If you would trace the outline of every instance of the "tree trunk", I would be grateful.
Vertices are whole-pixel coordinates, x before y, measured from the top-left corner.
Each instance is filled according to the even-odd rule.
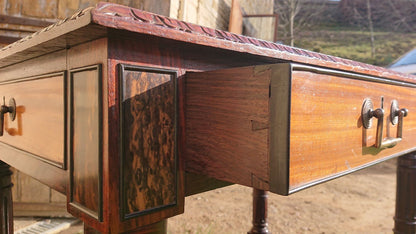
[[[290,1],[290,13],[289,17],[290,19],[289,23],[290,41],[290,46],[294,47],[294,27],[296,12],[296,4],[295,0],[291,0],[293,1]]]
[[[370,32],[371,51],[371,58],[374,58],[375,56],[375,52],[374,37],[374,33],[372,17],[371,6],[370,0],[366,0],[367,6],[367,12],[368,24]]]

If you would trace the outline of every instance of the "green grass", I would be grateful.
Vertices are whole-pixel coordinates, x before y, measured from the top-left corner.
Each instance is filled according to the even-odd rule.
[[[371,52],[370,33],[349,27],[350,28],[328,27],[323,27],[320,29],[316,29],[313,31],[304,31],[298,34],[295,41],[295,46],[309,50],[367,63],[382,66],[386,66],[403,54],[416,46],[416,33],[375,32],[375,46],[376,52],[374,58],[371,58]]]

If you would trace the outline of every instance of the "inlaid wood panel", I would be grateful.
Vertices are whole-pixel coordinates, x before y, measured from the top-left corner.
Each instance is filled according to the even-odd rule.
[[[122,162],[122,194],[123,218],[134,217],[146,212],[176,204],[177,177],[176,138],[176,90],[175,85],[176,73],[172,71],[155,69],[125,65],[120,65],[121,93],[122,97],[121,110]]]
[[[9,105],[10,98],[14,98],[16,102],[16,118],[13,122],[7,113],[4,120],[4,134],[0,139],[0,141],[23,151],[30,152],[32,156],[44,161],[62,168],[66,165],[64,145],[65,141],[65,106],[64,91],[66,79],[64,71],[11,81],[0,82],[1,104]]]
[[[70,71],[71,87],[71,130],[72,134],[71,143],[71,192],[70,196],[71,205],[75,206],[81,210],[99,220],[102,219],[102,190],[102,167],[101,162],[102,158],[101,137],[101,87],[101,66],[97,65],[73,70]]]

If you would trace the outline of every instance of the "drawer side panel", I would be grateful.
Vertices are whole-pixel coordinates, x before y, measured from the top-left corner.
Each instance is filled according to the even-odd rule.
[[[269,189],[269,152],[268,148],[269,120],[269,92],[272,67],[268,65],[260,66],[244,67],[197,73],[187,73],[186,84],[186,170],[195,173],[230,182],[267,190]]]

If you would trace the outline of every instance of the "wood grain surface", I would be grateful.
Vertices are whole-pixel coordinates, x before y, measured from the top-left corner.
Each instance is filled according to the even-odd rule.
[[[167,73],[167,71],[148,70],[144,68],[131,66],[121,66],[122,72],[120,77],[123,81],[122,92],[122,127],[122,164],[123,202],[125,217],[136,216],[145,211],[176,204],[176,175],[177,171],[176,142],[176,122],[175,73]]]
[[[415,88],[399,86],[359,80],[327,74],[321,74],[305,71],[294,71],[292,77],[290,139],[290,190],[321,179],[345,172],[352,171],[367,164],[401,154],[416,147],[416,107]],[[390,107],[393,100],[397,100],[401,108],[407,108],[409,112],[408,116],[404,118],[403,133],[403,140],[392,148],[380,150],[374,147],[377,121],[374,117],[372,128],[367,130],[363,128],[361,118],[361,110],[364,99],[369,98],[373,101],[375,109],[380,107],[382,96],[384,100],[384,109],[385,113],[383,131],[383,137],[396,137],[397,125],[393,126],[390,121]]]
[[[33,177],[52,188],[62,193],[66,193],[67,183],[67,172],[62,169],[62,160],[64,157],[64,153],[61,149],[65,142],[60,142],[59,139],[64,139],[64,136],[55,136],[60,132],[64,135],[64,118],[56,120],[50,119],[49,115],[54,118],[60,113],[65,113],[64,99],[58,98],[65,86],[62,72],[66,70],[66,51],[57,51],[57,52],[46,54],[31,60],[27,60],[20,63],[8,66],[0,69],[0,83],[4,86],[8,86],[15,82],[15,88],[19,96],[26,96],[27,103],[33,103],[32,97],[40,103],[36,103],[37,108],[31,107],[26,108],[25,112],[21,114],[21,126],[23,130],[23,136],[28,132],[28,128],[38,130],[32,133],[33,140],[27,142],[29,145],[35,143],[40,145],[32,148],[24,148],[25,150],[20,149],[7,143],[1,143],[0,152],[0,158],[17,169]],[[60,165],[52,160],[45,160],[47,158],[41,153],[50,151],[56,149],[56,154],[51,154],[51,158],[60,158]],[[29,126],[25,121],[32,118],[37,116],[39,123],[33,124],[33,121]],[[11,141],[15,138],[24,137],[22,136],[10,136],[6,131],[4,137]],[[17,123],[20,123],[16,120],[13,122],[9,122],[11,129],[18,129]],[[21,99],[15,97],[18,106],[22,107],[24,103]],[[44,79],[34,79],[35,83],[40,84],[35,86],[29,80],[37,77],[39,78],[44,77]],[[9,93],[6,98],[6,101],[15,94]],[[33,113],[33,117],[28,116],[28,110]],[[37,150],[37,156],[32,153],[32,149]],[[2,90],[2,95],[5,95],[8,90]],[[40,143],[43,139],[48,142]],[[19,84],[23,85],[21,90]],[[56,125],[60,121],[60,126]],[[47,81],[51,81],[50,85]],[[42,149],[38,148],[42,145]],[[57,106],[60,105],[59,110]]]
[[[153,35],[159,37],[215,48],[282,60],[319,66],[356,72],[357,73],[368,74],[379,77],[383,77],[416,83],[415,76],[392,71],[385,68],[324,54],[288,46],[282,44],[244,36],[202,26],[159,15],[120,5],[108,3],[99,3],[96,8],[91,11],[92,22],[105,27],[125,30],[142,34]]]
[[[276,165],[271,165],[270,140],[270,73],[268,69],[238,69],[225,73],[221,82],[216,76],[191,74],[196,80],[185,84],[184,73],[189,72],[203,72],[225,68],[292,61],[300,63],[415,83],[416,78],[369,65],[219,31],[116,5],[100,4],[96,9],[79,13],[73,17],[4,49],[0,53],[0,81],[21,78],[21,74],[36,75],[102,64],[103,70],[102,124],[97,127],[103,132],[99,141],[102,145],[102,163],[95,156],[88,158],[81,157],[80,147],[73,159],[78,162],[84,161],[95,166],[90,173],[82,165],[73,164],[78,179],[78,200],[84,200],[85,192],[91,192],[91,197],[82,205],[96,213],[100,209],[95,207],[99,194],[100,178],[102,183],[102,223],[82,209],[68,205],[69,211],[84,221],[91,227],[104,233],[120,233],[135,229],[139,226],[150,224],[183,212],[184,196],[185,191],[198,192],[210,187],[192,185],[200,179],[189,178],[188,185],[197,188],[185,188],[184,179],[185,170],[262,189],[271,189],[270,182]],[[405,131],[403,141],[394,148],[375,153],[371,146],[375,135],[374,127],[364,132],[354,111],[352,115],[352,103],[342,104],[339,89],[346,92],[367,82],[345,78],[340,79],[313,73],[296,71],[293,85],[299,90],[298,97],[292,96],[298,105],[291,110],[304,117],[288,124],[299,127],[286,136],[290,139],[290,172],[285,179],[290,180],[290,189],[294,190],[341,174],[406,151],[411,144],[412,128],[414,121],[411,116],[414,110],[406,105],[413,105],[408,88],[381,84],[373,85],[378,90],[368,96],[379,107],[380,95],[384,95],[386,107],[393,98],[398,100],[400,106],[409,108],[409,115],[404,120]],[[172,201],[172,188],[167,189],[163,199],[149,200],[149,204],[140,203],[137,195],[143,192],[138,189],[143,184],[148,191],[151,187],[132,172],[162,173],[164,181],[173,179],[162,171],[146,171],[138,164],[143,157],[124,157],[120,149],[128,149],[120,139],[130,137],[133,155],[141,148],[138,128],[123,126],[124,123],[147,123],[146,116],[128,108],[144,102],[153,106],[158,100],[136,99],[137,94],[127,98],[125,107],[132,114],[124,120],[119,119],[125,111],[121,106],[122,98],[120,90],[123,81],[119,76],[119,63],[132,65],[173,70],[177,72],[178,92],[178,159],[176,183],[176,205],[123,221],[123,206],[130,215],[158,204],[167,205]],[[3,144],[0,157],[62,191],[66,190],[65,171],[40,161],[31,168],[20,161],[35,162],[32,158],[8,145]],[[343,142],[353,134],[354,144],[361,144],[361,154],[353,155],[357,148],[347,156],[349,168],[343,160],[334,157],[347,144]],[[311,153],[302,151],[302,144],[305,140],[316,142],[316,146],[325,153],[318,158],[306,142],[304,149],[311,149]],[[339,129],[346,126],[338,120],[353,115],[355,129]],[[152,132],[153,136],[170,135],[170,131],[145,126],[144,130]],[[169,152],[171,145],[162,140],[148,139],[158,143],[165,143],[158,152]],[[124,186],[130,195],[125,204],[119,192]],[[386,134],[394,136],[396,128],[386,125]],[[315,97],[326,92],[337,101]],[[323,118],[328,114],[327,123],[309,116],[318,114]],[[163,99],[166,91],[158,92],[153,88],[144,93],[154,92]],[[335,85],[331,79],[349,81]],[[309,84],[310,80],[320,80],[321,85]],[[147,152],[157,154],[158,150],[148,147]],[[131,160],[131,165],[120,164],[125,159]],[[161,160],[168,169],[172,162]],[[362,104],[362,97],[355,97],[359,102],[358,107]],[[395,92],[400,92],[401,97],[392,97]],[[130,180],[136,182],[136,187],[126,182]],[[348,108],[346,116],[339,112]],[[154,165],[152,161],[140,165]],[[85,134],[79,127],[78,134]],[[170,110],[166,103],[160,104]],[[309,133],[308,128],[318,133]],[[333,161],[321,163],[323,159]],[[141,90],[135,88],[133,93]]]
[[[100,38],[106,35],[105,28],[95,25],[90,25],[91,21],[91,13],[90,15],[91,8],[90,8],[76,12],[73,16],[59,21],[54,24],[47,27],[12,44],[0,49],[0,67],[4,67],[38,57],[50,53],[66,49],[73,46]]]
[[[312,67],[305,69],[291,68],[290,64],[278,64],[237,68],[197,73],[188,73],[186,79],[186,111],[187,153],[186,164],[187,170],[230,182],[237,183],[282,194],[288,194],[313,185],[406,153],[415,149],[416,129],[416,111],[416,99],[411,95],[416,91],[412,84],[399,84],[392,81],[374,79],[370,76],[364,78],[351,73],[344,73]],[[372,128],[364,130],[361,120],[361,110],[364,99],[369,98],[373,100],[375,108],[380,107],[382,96],[384,101],[385,119],[383,129],[383,138],[396,137],[397,125],[393,126],[389,120],[390,106],[393,100],[397,100],[401,108],[408,108],[409,114],[404,119],[403,140],[392,148],[378,149],[374,148],[377,120],[375,120]],[[282,146],[279,142],[287,142]]]
[[[65,127],[64,122],[65,118],[64,91],[65,81],[64,72],[56,74],[49,74],[9,83],[0,84],[1,99],[5,98],[6,105],[8,105],[10,97],[16,99],[16,118],[13,122],[9,117],[9,113],[5,115],[4,128],[5,132],[0,141],[25,151],[30,152],[36,157],[40,157],[44,160],[63,168],[66,163],[64,147]],[[3,106],[3,99],[1,103]]]
[[[116,198],[109,196],[114,189],[109,189],[109,184],[118,181],[120,177],[117,175],[110,175],[109,169],[116,167],[114,163],[109,164],[108,149],[109,142],[108,131],[108,123],[107,87],[108,72],[107,59],[108,47],[107,38],[102,38],[67,49],[67,69],[72,72],[79,71],[81,74],[85,69],[87,79],[89,74],[92,81],[99,82],[99,88],[90,91],[99,92],[98,101],[98,106],[93,105],[84,110],[86,115],[90,109],[94,115],[99,113],[95,111],[101,110],[100,116],[91,116],[91,120],[98,118],[99,122],[90,122],[86,119],[77,121],[83,121],[88,130],[80,131],[88,140],[91,137],[99,137],[92,144],[99,144],[99,149],[90,149],[95,155],[88,155],[82,152],[78,155],[79,163],[79,190],[84,190],[86,191],[79,194],[90,192],[91,193],[88,206],[93,208],[98,200],[98,210],[92,210],[82,206],[78,203],[68,203],[68,212],[84,221],[89,226],[103,233],[108,233],[109,227],[111,220],[117,221],[109,218],[110,214],[114,212],[109,206],[117,203]],[[81,161],[92,164],[91,172],[87,172]],[[94,70],[101,67],[101,72],[96,72],[94,79],[92,74]],[[84,97],[94,99],[93,94],[86,93]],[[67,119],[72,120],[71,111],[68,111]],[[71,189],[68,189],[67,194],[71,196]],[[71,184],[72,182],[69,177],[67,182]],[[87,104],[91,104],[92,100],[88,100]],[[99,131],[90,134],[90,131],[95,131]],[[70,101],[68,106],[73,106]],[[73,144],[69,140],[68,145]],[[117,155],[113,156],[118,160]],[[98,150],[99,154],[95,154]],[[86,186],[91,184],[91,187]],[[80,103],[81,107],[84,105]],[[99,136],[94,134],[100,134]]]
[[[101,208],[102,195],[100,182],[102,177],[101,172],[101,128],[100,86],[101,70],[99,66],[93,66],[70,71],[72,99],[71,102],[72,110],[71,127],[72,131],[71,160],[71,203],[73,203],[85,212],[100,220],[102,207]]]
[[[228,69],[199,73],[187,73],[186,78],[186,134],[186,157],[185,161],[187,170],[194,173],[198,173],[222,180],[268,190],[269,173],[268,169],[268,133],[269,113],[268,106],[271,69],[258,70],[255,66],[242,68]]]

